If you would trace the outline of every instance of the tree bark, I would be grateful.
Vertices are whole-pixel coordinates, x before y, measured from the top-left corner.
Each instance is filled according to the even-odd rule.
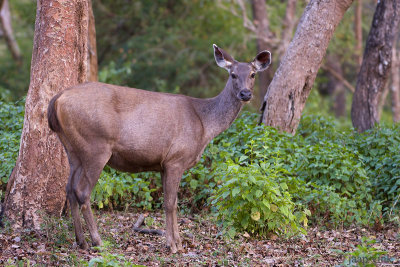
[[[361,66],[362,62],[362,0],[356,0],[355,13],[355,18],[354,29],[356,42],[355,51],[356,56],[358,65]]]
[[[20,50],[18,44],[15,39],[12,28],[11,21],[11,16],[9,7],[8,0],[0,0],[0,29],[2,33],[5,38],[7,45],[15,61],[20,64],[22,62],[22,58]]]
[[[270,46],[266,40],[270,38],[271,34],[269,27],[269,22],[265,0],[251,0],[252,6],[254,24],[257,30],[256,32],[257,38],[257,48],[258,52],[265,50],[271,50]],[[265,71],[258,74],[258,81],[259,89],[257,105],[261,103],[263,98],[266,93],[268,86],[272,79],[271,71]]]
[[[400,0],[386,0],[378,2],[374,15],[371,28],[368,36],[362,64],[357,80],[355,93],[354,93],[351,112],[353,125],[360,133],[373,127],[375,123],[379,123],[379,104],[390,72],[392,57],[392,49],[400,18]]]
[[[265,96],[263,105],[264,109],[261,120],[264,124],[276,127],[282,131],[294,134],[297,128],[303,108],[308,97],[330,40],[332,38],[334,31],[348,8],[352,4],[353,0],[311,0],[305,10],[296,31],[295,35],[286,52],[278,68]]]
[[[43,213],[55,215],[60,215],[65,201],[65,188],[67,181],[69,169],[66,155],[62,146],[55,134],[50,131],[46,117],[48,103],[55,94],[68,87],[87,81],[88,73],[87,69],[88,49],[88,1],[76,0],[38,0],[37,9],[29,91],[26,100],[24,124],[21,139],[19,155],[8,185],[5,203],[6,215],[15,229],[26,227],[39,229]]]
[[[399,70],[400,66],[400,58],[399,52],[398,54],[395,44],[392,49],[392,71],[391,98],[392,114],[394,123],[400,122],[400,74]]]

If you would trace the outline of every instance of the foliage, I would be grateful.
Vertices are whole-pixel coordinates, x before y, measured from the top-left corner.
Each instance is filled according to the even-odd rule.
[[[213,56],[212,44],[215,43],[228,50],[232,54],[238,56],[249,62],[255,54],[255,43],[251,42],[248,49],[248,44],[243,41],[244,29],[236,26],[241,24],[240,19],[217,7],[216,1],[202,0],[189,1],[185,0],[173,1],[137,1],[131,5],[127,5],[125,0],[103,0],[101,5],[93,5],[96,18],[97,34],[103,37],[98,39],[100,70],[99,79],[104,82],[113,83],[154,91],[171,92],[178,92],[195,96],[209,96],[214,95],[223,88],[227,74],[216,66]]]
[[[226,232],[232,235],[238,231],[246,231],[255,235],[263,236],[271,232],[290,234],[304,230],[308,223],[325,223],[332,225],[357,223],[363,225],[381,224],[388,220],[395,220],[399,215],[400,175],[399,170],[400,158],[397,152],[400,145],[400,126],[377,128],[360,135],[351,129],[338,130],[336,121],[319,116],[303,116],[301,123],[295,136],[279,132],[273,128],[255,125],[258,115],[245,111],[230,128],[211,142],[200,161],[196,166],[184,174],[179,195],[181,206],[194,212],[206,208],[210,209],[220,220]],[[162,204],[161,180],[158,174],[152,173],[131,174],[118,172],[106,166],[93,192],[92,199],[98,208],[125,209],[129,207],[143,208],[148,210],[160,208]],[[14,103],[0,101],[0,116],[2,123],[0,127],[0,157],[2,164],[0,168],[1,190],[2,195],[16,159],[23,122],[24,100]]]
[[[141,267],[144,265],[137,265],[130,262],[126,260],[124,255],[120,254],[114,254],[109,252],[109,246],[106,241],[105,243],[102,247],[98,247],[96,248],[102,252],[99,253],[100,257],[95,257],[91,259],[88,263],[84,263],[84,266],[93,267],[118,267],[122,266],[131,267]]]
[[[222,186],[216,191],[211,203],[217,208],[217,216],[221,218],[223,223],[224,228],[229,229],[228,233],[232,238],[238,229],[262,236],[266,236],[269,232],[275,232],[289,235],[300,231],[305,234],[304,230],[301,226],[301,222],[307,227],[307,219],[306,214],[310,215],[308,210],[302,211],[298,209],[298,205],[292,201],[286,182],[279,183],[280,176],[287,171],[279,166],[273,165],[266,161],[257,165],[252,165],[245,167],[239,165],[232,162],[223,165],[219,170],[220,179],[224,181]]]
[[[125,206],[126,209],[130,206],[143,208],[149,210],[160,207],[160,199],[155,200],[154,202],[151,193],[157,190],[154,186],[152,187],[151,182],[159,181],[160,179],[159,174],[151,173],[132,174],[119,172],[107,166],[102,173],[99,180],[92,193],[92,199],[100,209],[105,205],[108,206]],[[155,187],[160,188],[161,187],[160,182]]]
[[[390,261],[389,257],[385,256],[387,253],[386,251],[382,251],[373,246],[377,241],[374,239],[370,239],[366,237],[362,237],[361,244],[357,245],[354,251],[345,253],[346,258],[343,264],[345,266],[353,266],[370,267],[375,267],[377,262],[386,263],[386,265]]]
[[[378,127],[362,134],[358,134],[351,136],[351,139],[348,139],[346,144],[350,149],[357,150],[361,155],[360,160],[363,165],[366,172],[370,179],[371,185],[373,190],[372,194],[378,199],[382,201],[383,208],[383,212],[387,213],[400,208],[400,203],[397,201],[400,194],[400,154],[399,156],[400,138],[399,134],[400,129],[399,125],[389,127]]]
[[[0,199],[2,199],[6,184],[8,180],[16,161],[18,155],[19,145],[23,123],[24,111],[24,100],[19,101],[14,103],[10,102],[4,102],[0,97],[0,122],[1,120],[0,129],[0,160],[1,164],[0,171]]]
[[[9,98],[15,100],[20,98],[25,95],[29,85],[30,70],[30,66],[32,55],[33,39],[35,22],[36,6],[36,1],[24,0],[17,1],[9,1],[12,18],[12,23],[14,34],[22,55],[22,65],[14,61],[6,45],[4,38],[0,38],[0,96],[3,92],[9,94]]]

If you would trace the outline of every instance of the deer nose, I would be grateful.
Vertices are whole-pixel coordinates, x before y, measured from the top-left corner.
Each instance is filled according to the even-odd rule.
[[[252,98],[252,94],[250,90],[248,89],[244,89],[240,91],[239,96],[240,100],[244,101],[248,101]]]

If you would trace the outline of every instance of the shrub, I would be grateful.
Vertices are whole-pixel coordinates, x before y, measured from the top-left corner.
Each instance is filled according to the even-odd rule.
[[[119,172],[107,166],[106,166],[101,175],[92,193],[92,199],[97,206],[101,209],[105,206],[109,206],[113,208],[121,208],[136,207],[151,210],[154,208],[158,208],[161,206],[160,199],[154,199],[152,193],[158,190],[160,190],[161,186],[158,181],[160,180],[159,174],[151,173],[153,172],[136,174],[126,173]],[[151,183],[159,183],[155,185]]]
[[[302,223],[307,226],[307,219],[306,214],[310,215],[308,210],[300,210],[301,207],[292,201],[290,193],[288,191],[288,185],[284,182],[279,182],[282,175],[286,174],[286,170],[276,165],[272,165],[264,161],[258,165],[242,166],[236,163],[230,161],[221,166],[218,171],[218,178],[223,181],[212,198],[212,204],[217,206],[217,215],[221,220],[225,229],[230,236],[234,236],[237,230],[244,230],[257,235],[264,236],[270,232],[290,235],[299,232],[306,233],[301,224]]]
[[[18,154],[19,149],[19,145],[23,123],[24,111],[24,105],[25,101],[23,100],[14,103],[10,102],[3,102],[0,98],[0,122],[1,120],[0,129],[0,163],[1,161],[0,170],[0,199],[4,198],[3,197],[3,193],[6,187],[8,180],[16,161]]]
[[[363,166],[370,181],[374,198],[382,202],[383,212],[388,215],[394,210],[399,211],[400,207],[399,199],[400,193],[400,156],[399,152],[400,148],[400,126],[398,125],[392,127],[377,127],[362,134],[355,134],[346,139],[346,146],[356,151],[360,154],[360,161]]]

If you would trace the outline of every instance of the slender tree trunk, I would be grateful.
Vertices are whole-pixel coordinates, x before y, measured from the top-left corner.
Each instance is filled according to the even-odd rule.
[[[379,123],[379,102],[382,96],[390,71],[392,56],[392,48],[398,28],[400,17],[400,0],[386,0],[378,2],[373,19],[371,28],[368,36],[362,64],[357,80],[356,89],[353,98],[351,114],[353,125],[360,133],[373,127],[375,123]]]
[[[384,88],[378,100],[378,118],[381,118],[381,115],[389,93],[389,87],[388,83],[386,83]]]
[[[0,29],[4,36],[8,47],[14,59],[15,60],[19,63],[21,63],[22,59],[21,53],[18,44],[15,39],[14,36],[11,23],[11,16],[9,7],[8,0],[0,0]]]
[[[65,201],[65,188],[67,181],[69,169],[66,154],[55,134],[50,132],[46,116],[48,103],[56,93],[70,86],[86,81],[88,74],[87,54],[88,50],[88,1],[76,0],[56,0],[50,1],[38,0],[37,9],[29,91],[26,98],[25,115],[19,154],[14,170],[10,178],[5,202],[6,216],[12,223],[13,227],[17,229],[25,227],[39,228],[43,213],[55,215],[60,215]]]
[[[357,60],[359,66],[361,66],[362,62],[362,0],[356,0],[355,13],[355,20],[354,27],[356,43],[355,48],[355,52]]]
[[[282,35],[281,42],[277,50],[279,56],[280,58],[284,54],[288,47],[292,38],[293,32],[294,27],[295,27],[296,20],[295,13],[296,15],[296,10],[297,0],[287,0],[287,4],[286,9],[284,21],[284,28],[282,31]]]
[[[87,52],[88,58],[88,81],[95,82],[93,81],[98,81],[98,72],[97,51],[96,38],[95,21],[92,6],[92,0],[88,0],[89,2],[89,14],[88,45],[87,44],[88,50],[88,54]]]
[[[346,114],[346,94],[343,82],[332,74],[331,72],[326,72],[329,80],[328,85],[328,93],[333,96],[334,101],[333,102],[332,108],[334,112],[336,117],[344,117]],[[331,55],[326,55],[326,66],[331,70],[332,70],[340,76],[343,77],[343,73],[341,65],[339,60],[335,56]]]
[[[333,35],[334,31],[348,8],[352,4],[353,0],[311,0],[305,9],[294,37],[279,66],[265,96],[263,105],[264,109],[263,116],[261,119],[264,124],[276,127],[283,131],[294,134],[297,128],[301,114],[328,46],[329,42]]]
[[[393,118],[393,122],[395,123],[400,122],[400,70],[399,72],[400,67],[400,63],[399,52],[398,54],[395,44],[392,49],[392,71],[391,98],[392,112]]]
[[[257,29],[256,36],[257,34],[257,48],[258,52],[265,50],[271,50],[271,46],[267,43],[266,39],[270,38],[271,32],[270,34],[269,23],[265,0],[251,0],[252,6],[254,24]],[[267,71],[259,73],[258,78],[259,89],[257,105],[261,103],[264,96],[267,90],[267,88],[272,79],[271,72]]]

